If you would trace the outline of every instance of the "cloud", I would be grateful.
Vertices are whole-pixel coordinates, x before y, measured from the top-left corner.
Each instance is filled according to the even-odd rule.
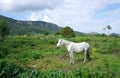
[[[49,17],[46,15],[44,15],[42,20],[48,22],[53,22],[53,20]]]
[[[78,31],[86,32],[93,31],[98,32],[102,32],[102,28],[110,24],[112,23],[110,22],[114,22],[118,20],[119,17],[120,19],[119,13],[120,15],[120,12],[114,10],[119,9],[120,11],[120,6],[113,9],[109,8],[109,10],[105,11],[99,11],[102,13],[98,13],[97,11],[105,8],[110,6],[111,5],[112,5],[120,4],[120,1],[118,0],[96,0],[90,1],[86,0],[80,1],[76,0],[76,4],[75,2],[73,3],[69,1],[68,3],[66,0],[66,5],[65,5],[68,11],[67,12],[69,13],[67,13],[70,17],[69,16],[69,20],[65,20],[69,22],[70,19],[73,23],[71,24],[74,29]],[[77,12],[76,13],[76,14],[73,13]],[[120,29],[120,27],[117,28]],[[100,17],[102,18],[97,18]],[[113,28],[115,27],[114,25]],[[111,6],[113,7],[115,6]]]
[[[1,0],[0,3],[0,10],[7,11],[31,11],[35,10],[35,11],[47,9],[55,9],[53,8],[57,7],[58,3],[60,3],[61,0]]]
[[[119,24],[120,12],[120,0],[91,0],[93,1],[85,0],[50,0],[1,0],[0,4],[0,8],[1,10],[12,11],[19,11],[23,12],[26,11],[30,11],[28,15],[27,14],[28,18],[26,19],[33,20],[33,21],[40,20],[50,22],[57,24],[63,27],[68,25],[72,27],[75,30],[83,32],[93,32],[91,31],[98,32],[102,32],[102,30],[105,26],[110,25],[112,26],[114,32],[120,32],[120,31],[117,30],[120,30]]]
[[[28,20],[33,21],[37,21],[42,20],[42,15],[38,15],[39,13],[32,12],[30,16],[29,15]]]
[[[120,18],[118,19],[114,20],[116,21],[111,22],[110,26],[111,25],[112,26],[112,30],[111,31],[113,32],[120,33]]]
[[[104,11],[104,9],[105,9],[110,6],[112,7],[112,5],[116,5],[116,3],[120,3],[120,1],[118,0],[92,0],[94,1],[82,0],[83,1],[77,0],[74,1],[70,0],[64,0],[62,4],[61,2],[61,5],[52,10],[49,10],[39,11],[38,15],[36,15],[36,17],[39,17],[39,15],[42,15],[42,19],[41,20],[54,23],[59,25],[63,27],[66,26],[70,26],[75,30],[83,32],[93,32],[91,31],[97,32],[101,32],[102,34],[102,29],[106,26],[110,24],[114,26],[114,27],[113,28],[114,30],[112,31],[119,31],[115,28],[114,28],[116,23],[120,17],[119,14],[120,16],[120,9],[117,7],[113,9],[110,9],[110,8]],[[120,29],[119,26],[118,29]]]

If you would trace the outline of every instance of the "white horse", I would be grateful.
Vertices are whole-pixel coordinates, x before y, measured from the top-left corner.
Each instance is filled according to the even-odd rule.
[[[85,42],[76,43],[63,39],[59,39],[59,40],[56,47],[62,46],[62,45],[66,47],[68,52],[69,52],[70,58],[70,63],[73,64],[74,64],[73,53],[76,52],[78,53],[84,51],[85,53],[85,55],[83,63],[85,63],[89,58],[90,57],[89,52],[89,44]]]

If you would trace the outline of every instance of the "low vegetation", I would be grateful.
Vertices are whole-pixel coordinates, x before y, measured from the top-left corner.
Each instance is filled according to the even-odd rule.
[[[51,35],[32,35],[34,36],[28,35],[30,36],[10,36],[3,42],[0,43],[0,78],[119,78],[120,76],[120,60],[119,62],[120,56],[120,38],[118,37],[110,37],[108,41],[105,36],[91,36],[85,35],[79,36],[81,35],[76,35],[75,37],[67,38],[65,39],[76,42],[80,42],[84,41],[89,43],[91,47],[90,50],[91,56],[91,60],[87,62],[84,64],[82,63],[84,58],[84,54],[82,53],[78,54],[74,54],[75,62],[74,66],[69,63],[69,55],[64,47],[62,47],[58,49],[56,48],[56,44],[59,38],[63,38],[59,35],[55,35],[57,36]],[[109,43],[109,47],[107,46],[108,44],[106,43]]]

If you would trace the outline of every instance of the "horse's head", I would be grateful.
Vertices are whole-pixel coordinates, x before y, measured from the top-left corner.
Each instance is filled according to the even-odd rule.
[[[60,38],[56,46],[57,48],[61,46],[62,44],[63,46],[63,40],[61,39]]]

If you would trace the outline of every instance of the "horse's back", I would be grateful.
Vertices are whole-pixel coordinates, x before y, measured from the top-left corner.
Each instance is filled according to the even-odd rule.
[[[84,50],[89,48],[89,44],[85,42],[81,42],[79,43],[72,43],[72,47],[75,52],[80,52]]]
[[[84,46],[89,47],[89,44],[86,42],[82,42],[79,44],[86,45]]]
[[[89,44],[86,42],[82,42],[78,43],[72,43],[73,45],[80,46],[88,46],[89,48]]]

